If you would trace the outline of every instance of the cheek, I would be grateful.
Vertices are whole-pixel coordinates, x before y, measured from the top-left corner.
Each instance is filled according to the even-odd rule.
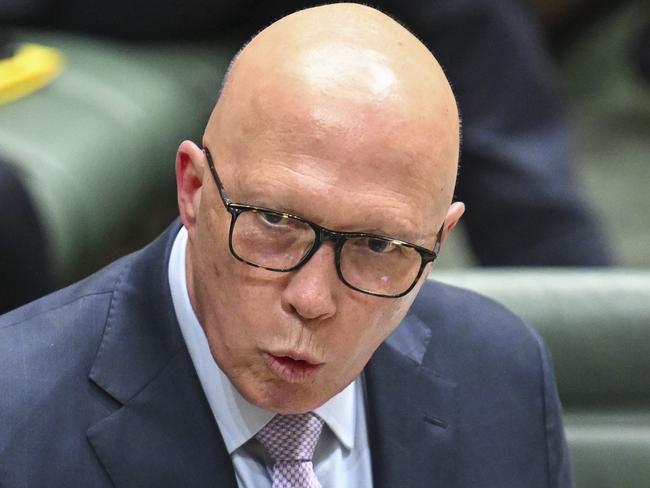
[[[351,361],[367,361],[377,348],[393,331],[404,316],[404,307],[400,302],[371,297],[363,306],[355,307],[342,321],[343,332],[339,335],[337,342],[340,349],[349,351]]]
[[[251,267],[232,258],[228,252],[221,262],[213,261],[210,267],[213,271],[210,276],[203,276],[203,282],[210,284],[204,290],[206,310],[202,323],[206,324],[206,328],[211,342],[221,342],[220,349],[232,352],[257,346],[273,333],[273,325],[278,321],[270,319],[278,313],[280,298],[280,285],[277,280],[269,279],[268,272]],[[263,281],[259,276],[268,278]]]
[[[222,274],[224,279],[217,286],[218,290],[214,293],[221,295],[222,308],[228,310],[231,322],[248,324],[249,327],[275,321],[269,320],[279,312],[282,287],[282,280],[285,276],[279,273],[274,273],[249,266],[232,258],[230,263],[225,264]]]

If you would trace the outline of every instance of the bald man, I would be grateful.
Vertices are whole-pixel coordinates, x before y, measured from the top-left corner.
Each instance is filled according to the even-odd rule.
[[[178,147],[176,170],[180,219],[148,247],[113,264],[90,278],[0,318],[0,486],[234,487],[571,487],[571,476],[554,378],[544,344],[535,332],[497,304],[471,293],[425,280],[435,259],[464,210],[463,203],[452,203],[459,148],[459,121],[453,94],[436,60],[414,36],[378,11],[350,3],[303,10],[281,19],[257,35],[236,57],[199,146],[187,140]]]

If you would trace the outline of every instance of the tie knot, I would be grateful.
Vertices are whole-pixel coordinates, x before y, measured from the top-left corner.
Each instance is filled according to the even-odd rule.
[[[311,461],[317,443],[323,427],[323,419],[312,413],[292,415],[277,415],[264,427],[257,433],[256,437],[264,447],[274,462],[301,461]]]

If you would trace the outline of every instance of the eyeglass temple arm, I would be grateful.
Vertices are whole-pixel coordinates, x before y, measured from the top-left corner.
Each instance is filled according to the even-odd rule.
[[[203,151],[206,157],[210,171],[217,187],[225,207],[228,208],[229,204],[232,202],[226,193],[223,185],[216,171],[211,154],[207,147],[202,147]]]
[[[440,251],[441,245],[441,240],[444,228],[445,221],[444,223],[444,220],[437,234],[436,238],[436,242],[434,245],[433,250],[432,250],[435,255],[434,259],[438,257]]]

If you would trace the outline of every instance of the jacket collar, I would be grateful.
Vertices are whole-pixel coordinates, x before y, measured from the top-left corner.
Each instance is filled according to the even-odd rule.
[[[174,238],[180,226],[177,220],[160,238],[125,261],[125,267],[115,286],[102,340],[90,373],[90,379],[118,402],[122,407],[87,430],[87,437],[116,487],[129,486],[174,486],[195,487],[211,486],[237,487],[231,461],[204,395],[178,326],[169,290],[166,265]]]
[[[396,330],[375,353],[365,370],[368,419],[368,430],[371,452],[374,488],[427,486],[428,487],[452,488],[458,485],[457,458],[457,424],[456,385],[426,366],[432,332],[416,315],[407,316]]]

